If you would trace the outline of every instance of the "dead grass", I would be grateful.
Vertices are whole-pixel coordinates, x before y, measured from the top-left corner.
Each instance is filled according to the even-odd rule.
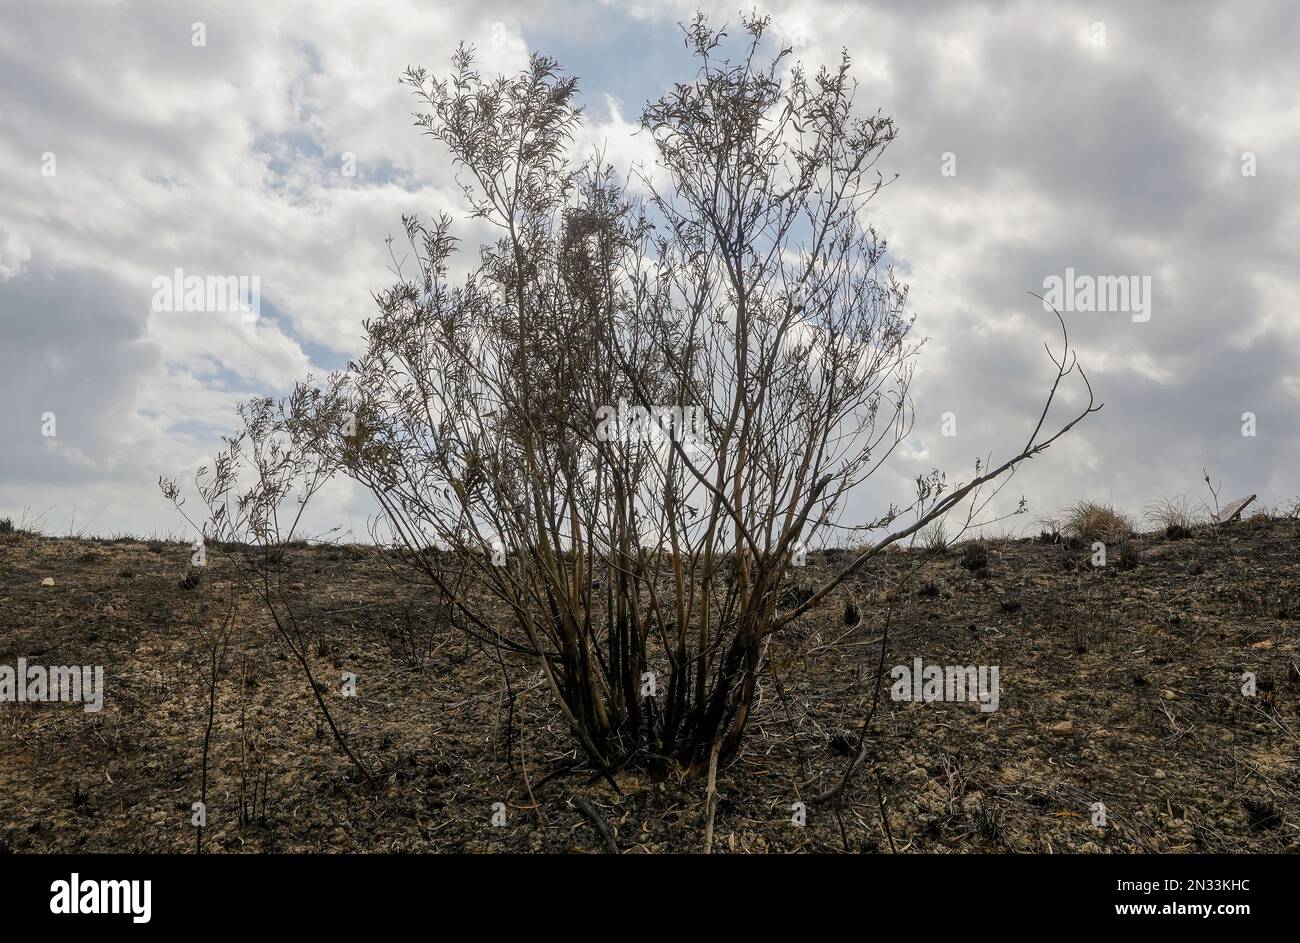
[[[1070,535],[1085,539],[1102,541],[1108,543],[1132,538],[1136,533],[1132,520],[1121,512],[1116,511],[1111,505],[1092,501],[1081,500],[1067,508],[1064,513],[1066,530]]]
[[[1180,494],[1171,499],[1160,498],[1148,504],[1144,509],[1144,517],[1169,539],[1180,539],[1190,536],[1195,529],[1206,522],[1205,517],[1201,510],[1188,496]]]
[[[912,546],[919,548],[928,553],[943,553],[948,549],[950,541],[942,521],[935,521],[923,528],[914,535],[912,541]]]

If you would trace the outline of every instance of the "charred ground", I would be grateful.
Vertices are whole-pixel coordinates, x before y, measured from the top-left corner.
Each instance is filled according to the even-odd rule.
[[[899,577],[922,563],[919,551],[896,551],[828,599],[774,646],[746,750],[720,777],[715,848],[722,851],[1039,851],[1300,851],[1300,768],[1296,764],[1300,698],[1300,531],[1295,521],[1260,518],[1180,539],[1141,537],[1109,549],[1108,565],[1094,568],[1087,545],[1026,539],[948,550],[925,564],[899,589]],[[289,554],[290,599],[313,638],[312,662],[351,744],[383,774],[374,788],[361,783],[321,722],[306,683],[255,598],[240,596],[229,672],[220,685],[209,772],[207,851],[608,851],[611,838],[622,852],[699,850],[706,784],[629,768],[616,778],[621,794],[585,771],[564,769],[576,758],[536,669],[517,659],[499,659],[451,628],[420,587],[394,580],[393,561],[364,547],[312,546]],[[182,586],[192,551],[182,543],[55,539],[13,532],[0,536],[0,664],[104,665],[108,691],[102,713],[85,713],[79,705],[0,703],[0,851],[190,851],[196,845],[190,807],[197,797],[207,700],[193,667],[198,630],[220,618],[230,597],[231,563],[215,552],[197,585]],[[892,702],[887,669],[918,657],[927,664],[999,666],[999,710],[982,714],[974,704]],[[832,784],[845,767],[872,702],[886,611],[891,612],[882,695],[867,738],[870,755],[839,808],[809,804],[806,828],[792,824],[793,806]],[[811,554],[802,584],[844,559],[842,551]],[[336,688],[342,672],[356,673],[358,696],[344,699]],[[506,803],[506,826],[492,825],[493,803]],[[1241,693],[1245,672],[1256,675],[1256,695]],[[1106,827],[1092,823],[1098,801],[1106,806]]]

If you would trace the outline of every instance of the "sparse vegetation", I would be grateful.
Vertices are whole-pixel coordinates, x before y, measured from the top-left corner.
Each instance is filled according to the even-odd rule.
[[[457,243],[450,219],[404,218],[407,265],[365,326],[367,351],[323,384],[304,380],[286,402],[252,401],[241,412],[245,428],[199,487],[211,519],[199,522],[209,539],[255,541],[257,560],[276,567],[282,533],[267,509],[292,494],[305,503],[329,475],[346,475],[367,489],[382,509],[376,539],[397,550],[408,574],[455,611],[450,623],[496,653],[503,678],[506,654],[531,659],[586,765],[609,784],[626,767],[707,779],[714,798],[717,774],[740,754],[772,643],[891,549],[958,513],[965,532],[1012,472],[1098,409],[1063,322],[1042,410],[1020,449],[952,487],[939,469],[917,479],[915,501],[863,520],[843,520],[847,497],[890,458],[912,426],[908,389],[918,345],[905,312],[907,290],[886,265],[886,245],[865,221],[864,209],[887,185],[875,168],[896,133],[892,119],[856,109],[849,57],[815,76],[787,66],[788,47],[765,61],[767,19],[749,18],[732,38],[699,16],[685,28],[696,74],[646,106],[641,122],[662,172],[639,199],[604,162],[571,153],[581,118],[575,80],[542,55],[516,76],[484,77],[467,47],[456,54],[447,81],[411,68],[403,79],[422,109],[415,122],[451,156],[474,214],[499,227],[500,241],[483,247],[461,284],[451,280]],[[844,566],[822,572],[806,592],[788,593],[793,560],[832,535],[871,534]],[[1078,409],[1044,422],[1066,380],[1083,387]],[[275,590],[259,589],[276,623],[293,612]],[[231,534],[230,497],[249,536]],[[941,525],[924,539],[932,549],[949,541]],[[662,424],[663,409],[693,422]],[[712,797],[703,847],[711,848]]]
[[[914,538],[914,545],[919,547],[929,554],[939,554],[945,552],[949,545],[949,540],[943,521],[937,521],[918,532]]]
[[[1131,538],[1135,533],[1133,522],[1124,514],[1115,510],[1112,505],[1086,500],[1081,500],[1070,506],[1065,512],[1065,529],[1070,535],[1081,539],[1104,542],[1108,544]]]
[[[989,554],[989,542],[982,539],[976,539],[963,542],[960,565],[971,572],[977,572],[985,570],[988,566]]]
[[[1288,473],[1297,442],[1294,252],[1300,179],[1291,160],[1300,4],[1241,5],[805,4],[582,3],[180,4],[16,3],[4,14],[5,162],[0,273],[0,862],[22,873],[0,885],[15,943],[31,919],[85,932],[135,925],[241,933],[265,911],[297,934],[389,934],[392,922],[438,927],[447,912],[500,925],[614,922],[670,935],[688,909],[729,924],[781,909],[824,932],[831,910],[864,909],[875,933],[987,935],[1092,922],[1249,933],[1282,882],[1255,875],[1300,850],[1300,498]],[[517,881],[464,866],[450,883],[411,855],[842,854],[847,892],[816,875],[752,895],[700,880],[595,889],[544,860]],[[877,882],[861,854],[913,855]]]
[[[16,851],[193,851],[198,837],[189,823],[208,768],[203,851],[568,851],[697,850],[707,782],[622,771],[617,792],[574,763],[573,747],[531,659],[477,642],[447,623],[417,585],[392,580],[396,553],[316,544],[287,555],[276,578],[311,589],[293,596],[322,683],[355,671],[359,696],[325,695],[361,756],[374,759],[382,788],[365,789],[333,739],[295,658],[261,606],[243,598],[231,631],[229,656],[215,658],[202,633],[223,632],[231,591],[243,584],[232,555],[213,552],[203,582],[188,592],[175,585],[192,552],[188,544],[101,543],[36,537],[0,543],[0,614],[6,626],[0,660],[71,645],[114,676],[108,709],[78,736],[59,707],[0,710],[8,762],[0,762],[0,844]],[[1052,564],[1065,545],[1045,547],[1033,539],[988,541],[989,577],[968,579],[961,552],[927,560],[912,593],[883,594],[922,560],[916,553],[885,554],[847,591],[821,601],[769,647],[771,685],[753,707],[761,742],[744,750],[716,807],[717,831],[737,852],[843,849],[837,818],[823,805],[803,829],[789,823],[790,781],[835,783],[858,746],[886,608],[892,613],[886,668],[918,654],[938,664],[1000,664],[1007,694],[992,715],[961,705],[895,703],[884,691],[871,729],[869,771],[839,807],[850,847],[918,851],[1295,851],[1300,787],[1290,720],[1300,694],[1295,615],[1300,609],[1292,521],[1276,520],[1199,532],[1173,545],[1157,534],[1133,537],[1103,569],[1086,565],[1064,572]],[[812,552],[788,602],[796,605],[837,564],[829,553]],[[1114,816],[1104,832],[1089,825],[1088,804],[1101,799]],[[489,827],[486,812],[498,800],[510,809],[505,827]],[[1242,670],[1257,674],[1259,694],[1253,701],[1239,691]],[[410,636],[391,646],[378,630],[392,621]],[[1171,821],[1168,798],[1188,811]],[[878,824],[883,800],[893,836]],[[57,577],[55,592],[39,585],[46,573]],[[48,763],[37,776],[24,756]],[[1141,565],[1123,569],[1126,551]],[[591,827],[593,812],[611,831]]]
[[[0,537],[13,539],[38,536],[41,532],[42,518],[31,516],[28,511],[24,510],[17,521],[11,515],[0,519]]]
[[[1144,510],[1145,517],[1169,540],[1183,539],[1192,535],[1195,528],[1203,523],[1204,516],[1188,496],[1179,494],[1172,499],[1160,498],[1148,504]]]
[[[1044,527],[1039,532],[1036,539],[1039,543],[1046,544],[1058,544],[1062,542],[1062,536],[1058,529],[1054,527],[1050,528]]]

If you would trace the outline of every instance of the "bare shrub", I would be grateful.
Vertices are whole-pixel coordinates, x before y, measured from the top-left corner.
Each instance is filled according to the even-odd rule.
[[[918,345],[904,312],[907,291],[884,263],[885,245],[863,221],[863,209],[887,184],[875,167],[896,132],[886,116],[855,117],[849,58],[814,76],[759,57],[767,20],[746,20],[739,58],[726,58],[726,36],[698,17],[686,30],[699,71],[645,109],[641,124],[655,146],[661,176],[630,190],[599,157],[575,163],[569,148],[580,122],[575,80],[540,55],[519,75],[485,80],[462,48],[446,81],[413,68],[405,78],[422,104],[416,123],[451,153],[473,212],[499,232],[456,284],[450,278],[456,243],[448,216],[429,224],[407,216],[398,283],[377,296],[378,314],[366,323],[367,351],[318,391],[304,383],[281,414],[281,424],[319,458],[304,470],[333,469],[365,485],[383,510],[381,538],[455,610],[457,627],[495,650],[522,654],[538,663],[557,708],[592,765],[609,778],[628,762],[665,763],[710,780],[742,743],[769,642],[870,561],[963,505],[984,508],[1003,479],[1097,408],[1084,375],[1086,405],[1045,431],[1057,388],[1079,368],[1065,333],[1042,411],[1021,450],[997,464],[977,461],[970,478],[951,487],[938,471],[918,479],[912,503],[861,521],[843,521],[845,496],[884,464],[912,427],[908,389]],[[828,576],[796,594],[784,594],[793,561],[842,531],[874,535]]]
[[[220,548],[232,562],[238,582],[263,603],[281,640],[292,653],[339,748],[367,782],[374,782],[373,772],[351,747],[322,694],[326,686],[318,681],[311,663],[311,633],[291,603],[287,573],[292,551],[308,546],[299,533],[303,514],[311,499],[337,470],[328,456],[315,447],[327,431],[316,423],[331,410],[320,407],[321,393],[301,385],[287,403],[278,403],[268,398],[257,398],[238,407],[244,429],[226,440],[226,450],[216,456],[212,469],[199,468],[195,484],[206,513],[197,523],[183,510],[185,498],[177,481],[159,478],[162,493],[203,536],[204,548]]]
[[[445,638],[453,609],[447,604],[439,599],[430,609],[411,601],[387,607],[384,620],[384,635],[393,656],[411,668],[420,669],[428,667]]]
[[[196,853],[203,853],[203,839],[206,823],[211,746],[216,717],[218,687],[229,666],[230,645],[235,616],[236,602],[232,595],[229,606],[213,628],[201,622],[196,646],[190,651],[190,666],[205,698],[205,721],[200,764],[199,813],[196,830]]]

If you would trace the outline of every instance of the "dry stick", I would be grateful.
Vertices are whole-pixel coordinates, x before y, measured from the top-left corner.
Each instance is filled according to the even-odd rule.
[[[612,854],[621,854],[613,829],[590,801],[585,796],[573,796],[572,802],[592,823],[604,841],[608,852]]]
[[[240,750],[240,824],[241,828],[250,823],[255,814],[257,782],[254,782],[254,791],[252,816],[249,815],[246,804],[246,793],[248,766],[248,740],[246,720],[246,709],[248,694],[248,655],[246,650],[243,655],[240,683],[240,733],[241,737]]]
[[[847,788],[852,775],[867,756],[865,741],[878,706],[886,654],[889,628],[892,617],[892,604],[887,610],[885,623],[882,631],[881,652],[871,708],[861,728],[855,748],[856,752],[853,760],[846,769],[838,785],[822,793],[810,798],[811,803],[818,804],[828,801],[838,801]]]
[[[207,680],[208,696],[208,711],[202,751],[202,764],[200,798],[201,808],[206,822],[207,792],[211,738],[215,719],[216,691],[220,670],[224,668],[229,641],[229,632],[234,619],[235,599],[232,592],[230,608],[223,622],[221,632],[210,643],[210,673]],[[196,832],[196,854],[202,854],[204,825],[199,825]]]
[[[513,732],[516,704],[516,693],[511,682],[510,676],[499,646],[494,646],[493,650],[497,657],[498,664],[503,674],[504,685],[508,698],[507,737],[507,755],[506,760],[508,768],[513,768]]]
[[[540,825],[544,828],[549,827],[546,818],[534,794],[527,768],[524,710],[520,705],[520,756],[521,770],[527,791]]]
[[[377,784],[373,773],[357,756],[352,750],[342,732],[336,724],[332,714],[324,700],[306,657],[306,647],[304,642],[301,652],[282,622],[270,599],[269,587],[263,599],[269,609],[274,623],[281,637],[289,647],[303,671],[315,700],[329,727],[336,742],[356,769],[360,772],[368,785],[373,786]]]
[[[877,772],[875,777],[876,781],[878,802],[881,821],[891,848],[891,852],[896,854],[897,850],[889,823],[885,807],[883,792],[883,786],[880,774]]]
[[[236,569],[236,574],[252,592],[261,598],[271,617],[278,634],[294,655],[308,680],[312,693],[331,730],[336,742],[356,769],[360,772],[368,785],[373,786],[377,783],[370,770],[354,753],[334,721],[333,717],[321,695],[305,655],[307,646],[302,642],[302,653],[283,621],[272,600],[272,590],[267,572],[258,570],[255,564],[249,564],[247,554],[240,560],[232,553],[226,554]],[[291,609],[286,602],[284,607],[287,615],[294,623],[295,631],[297,626]],[[262,548],[265,559],[269,562],[270,558],[265,543]],[[191,525],[199,529],[182,510],[182,515]],[[260,588],[255,577],[261,577]],[[254,571],[251,576],[247,569]]]
[[[562,764],[548,773],[539,780],[536,787],[539,791],[544,786],[554,779],[567,775],[572,775],[577,774],[581,761],[575,760]]]
[[[706,803],[707,811],[703,853],[707,855],[711,854],[713,841],[714,823],[717,805],[716,784],[717,766],[724,733],[720,730],[714,741],[710,755]]]
[[[844,822],[842,812],[838,804],[832,807],[839,829],[843,846],[845,853],[851,853],[848,835]]]
[[[911,526],[891,533],[863,551],[810,597],[777,619],[769,631],[776,632],[816,606],[846,579],[860,570],[870,560],[895,542],[911,535],[936,519],[941,518],[963,501],[971,493],[1046,450],[1087,416],[1102,409],[1102,405],[1095,405],[1095,396],[1085,373],[1077,363],[1077,356],[1071,359],[1068,332],[1063,317],[1053,308],[1062,329],[1063,347],[1060,362],[1048,351],[1049,356],[1058,368],[1058,373],[1048,393],[1042,414],[1024,449],[995,469],[990,469],[936,502],[929,512],[923,515]],[[1083,410],[1044,441],[1035,443],[1062,380],[1077,369],[1090,397]]]
[[[207,718],[202,750],[202,766],[200,796],[200,807],[203,811],[204,821],[206,820],[206,807],[210,744],[215,718],[216,685],[218,668],[217,661],[217,643],[214,642],[211,650],[210,675],[208,682],[208,705]],[[203,849],[203,827],[201,823],[196,830],[196,854],[201,854]]]
[[[794,729],[794,717],[779,674],[776,669],[775,663],[769,658],[767,662],[769,673],[774,681],[775,689],[786,713],[787,719],[795,733],[793,743],[800,769],[800,776],[804,779],[808,778],[807,766],[803,751],[798,739],[798,731]],[[795,787],[796,798],[800,798],[798,794],[799,789],[797,783]]]
[[[202,750],[200,797],[200,806],[206,819],[206,801],[210,743],[214,723],[215,703],[216,649],[214,644],[211,654],[211,668],[212,676],[208,681],[208,704],[207,719]],[[203,846],[203,827],[201,823],[196,830],[196,854],[201,854]]]

